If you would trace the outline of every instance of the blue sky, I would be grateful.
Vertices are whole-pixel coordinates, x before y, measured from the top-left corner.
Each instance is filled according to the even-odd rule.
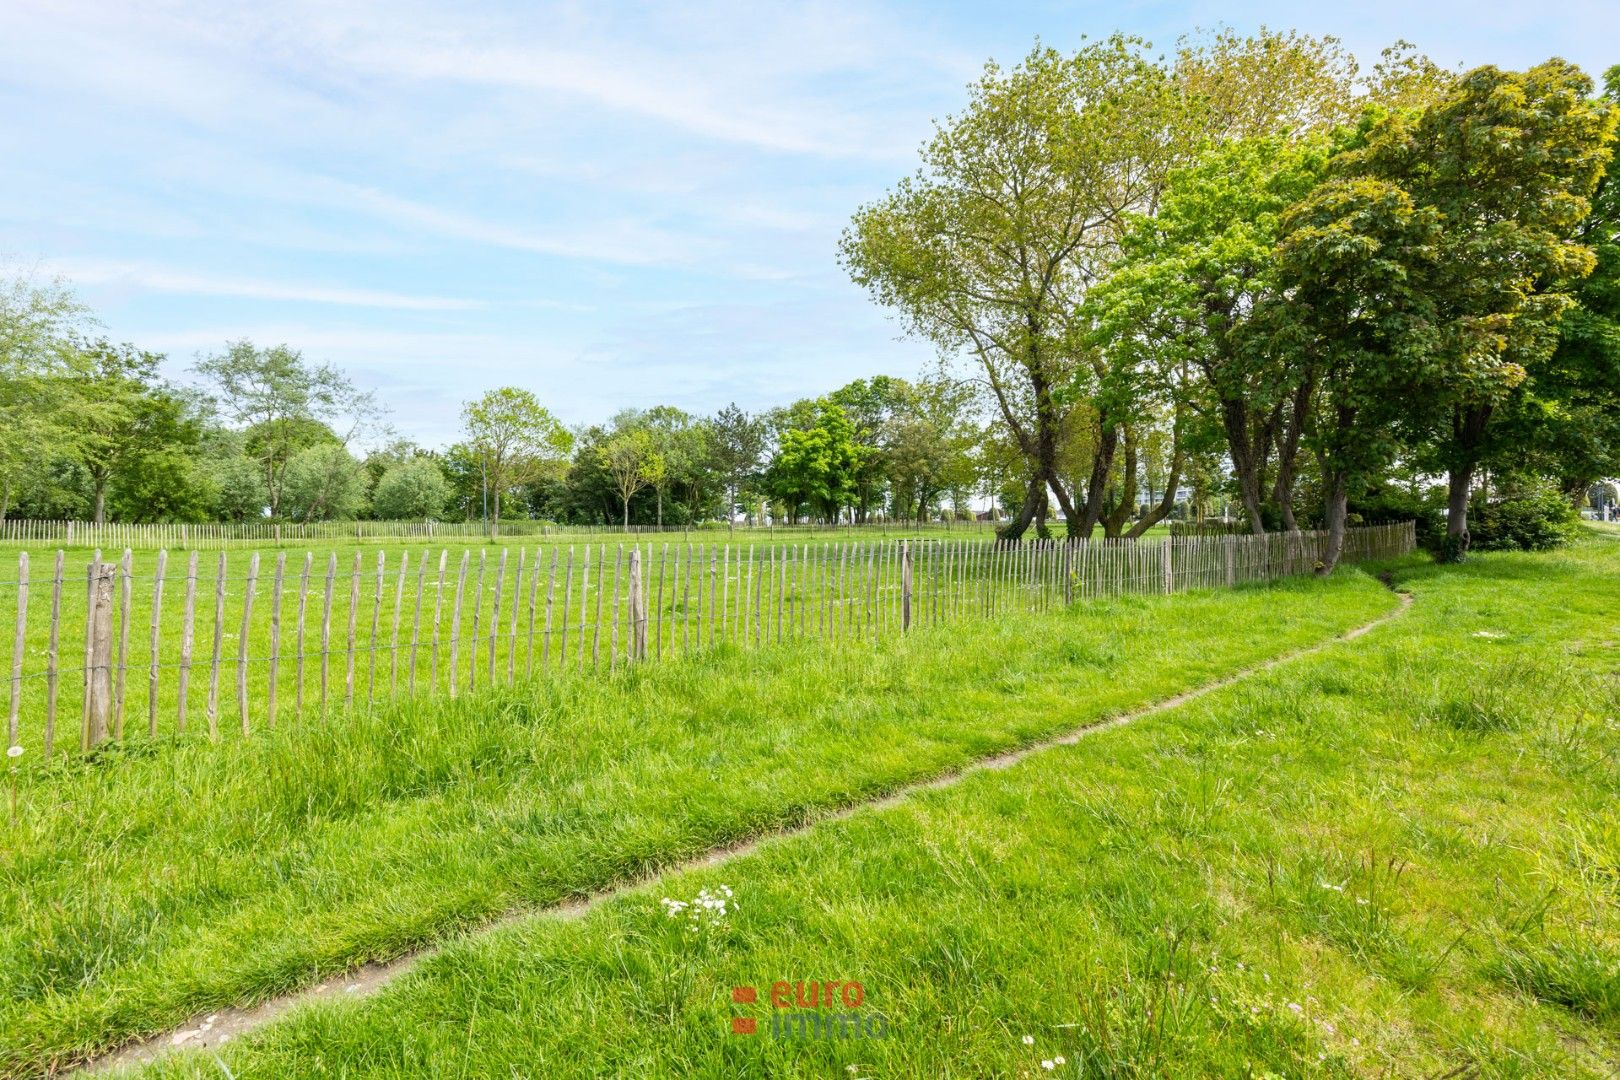
[[[460,402],[498,384],[530,387],[567,423],[599,421],[621,407],[670,403],[705,413],[734,400],[752,409],[824,392],[862,374],[914,374],[932,361],[837,269],[834,245],[850,212],[910,170],[932,119],[955,109],[985,59],[1015,62],[1037,37],[1065,49],[1118,28],[1167,47],[1195,27],[1267,25],[1341,37],[1367,64],[1394,38],[1407,38],[1444,64],[1521,66],[1559,54],[1596,73],[1620,59],[1620,4],[1283,3],[719,4],[437,4],[355,2],[220,4],[0,0],[0,258],[16,269],[68,276],[114,338],[168,353],[173,377],[230,338],[289,344],[342,367],[389,406],[396,430],[429,445],[454,439]]]

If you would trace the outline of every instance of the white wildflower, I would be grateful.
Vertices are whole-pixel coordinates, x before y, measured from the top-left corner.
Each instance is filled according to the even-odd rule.
[[[1302,1013],[1302,1008],[1299,1004],[1290,1002],[1287,1006],[1289,1010],[1296,1014]]]
[[[1035,1040],[1033,1036],[1026,1034],[1021,1039],[1022,1043],[1027,1046],[1034,1044]]]
[[[12,745],[7,752],[7,757],[13,759],[21,757],[24,752],[24,748],[20,745]]]
[[[1050,1059],[1041,1060],[1041,1068],[1050,1071],[1055,1069],[1056,1065],[1054,1061]]]
[[[1063,1056],[1059,1055],[1054,1057],[1054,1061],[1056,1065],[1060,1066],[1066,1063],[1066,1060]]]

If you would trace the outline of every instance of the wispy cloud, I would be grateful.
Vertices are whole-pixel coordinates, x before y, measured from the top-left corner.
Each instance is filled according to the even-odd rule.
[[[485,307],[484,301],[404,294],[388,291],[313,284],[270,281],[200,273],[138,263],[81,259],[47,260],[44,270],[79,284],[132,288],[154,292],[271,301],[287,301],[360,307],[426,311],[462,311]]]

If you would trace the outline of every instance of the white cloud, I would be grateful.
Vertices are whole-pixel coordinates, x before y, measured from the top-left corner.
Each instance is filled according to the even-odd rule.
[[[261,280],[191,272],[138,263],[85,259],[57,259],[44,263],[45,270],[81,285],[120,286],[156,292],[273,301],[296,301],[347,306],[427,311],[458,311],[484,307],[483,301],[404,294],[388,291]]]

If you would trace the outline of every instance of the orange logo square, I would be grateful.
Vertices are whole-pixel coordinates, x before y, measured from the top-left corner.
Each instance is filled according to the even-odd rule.
[[[756,1022],[754,1018],[750,1017],[732,1017],[732,1034],[744,1034],[751,1035],[756,1033]]]
[[[754,987],[744,986],[741,986],[732,988],[732,1002],[742,1004],[749,1004],[756,1002],[756,991]]]

